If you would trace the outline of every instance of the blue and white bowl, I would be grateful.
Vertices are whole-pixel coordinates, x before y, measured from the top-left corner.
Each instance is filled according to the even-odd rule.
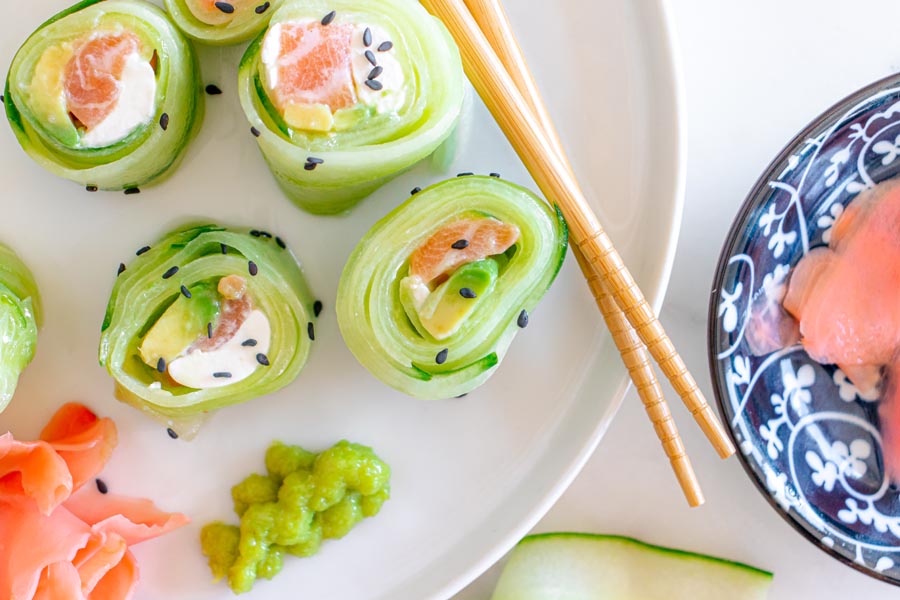
[[[864,398],[836,366],[816,364],[798,344],[763,357],[752,356],[745,335],[753,301],[777,283],[812,248],[827,244],[834,221],[856,194],[900,173],[900,74],[868,86],[832,107],[796,136],[765,171],[741,208],[722,251],[711,294],[709,344],[712,379],[719,407],[739,449],[743,465],[773,506],[794,527],[822,549],[856,569],[900,586],[900,493],[885,474],[878,423],[877,398]]]

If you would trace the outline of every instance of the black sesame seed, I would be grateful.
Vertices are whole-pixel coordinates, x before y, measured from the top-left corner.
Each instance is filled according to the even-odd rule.
[[[444,364],[448,358],[449,350],[446,348],[439,352],[436,356],[435,360],[438,365]]]
[[[261,233],[260,231],[256,230],[250,230],[249,233],[251,236],[256,237],[260,237]]]
[[[324,163],[324,159],[316,157],[307,157],[307,162],[314,164],[322,164]]]
[[[207,325],[207,334],[209,340],[213,337],[213,331],[212,324],[210,321]]]
[[[269,366],[269,361],[266,355],[262,353],[258,353],[256,356],[256,359],[259,364],[265,366]]]
[[[169,123],[169,114],[164,112],[160,117],[159,122],[159,124],[162,130],[165,131],[167,130]]]
[[[320,315],[323,309],[323,304],[320,300],[316,300],[313,305],[313,308],[314,316],[317,317]]]
[[[465,249],[469,246],[469,241],[465,239],[460,239],[452,244],[451,247],[454,249],[460,250]]]
[[[366,86],[375,91],[379,91],[383,89],[382,83],[376,80],[366,79],[365,84]]]
[[[178,272],[179,268],[180,267],[174,266],[168,269],[162,276],[163,279],[168,279]]]
[[[215,372],[217,373],[213,373],[213,377],[216,378],[231,378],[232,374],[229,372]]]
[[[411,195],[415,195],[422,191],[422,188],[417,186],[418,187],[413,188],[410,193]]]
[[[393,43],[390,41],[385,41],[378,46],[377,50],[380,52],[385,52],[391,50],[393,47]]]
[[[167,428],[167,433],[171,439],[178,439],[178,434],[171,428]]]
[[[86,185],[85,189],[89,192],[97,192],[98,190],[98,186],[94,185]]]
[[[260,231],[260,236],[265,238],[270,239],[272,238],[272,234],[266,231]]]
[[[457,174],[457,177],[462,177],[471,176],[475,174],[472,172],[462,172]]]
[[[117,271],[117,276],[121,275],[126,269],[126,267],[124,263],[120,263],[120,264]]]
[[[316,169],[320,163],[321,162],[313,162],[309,160],[307,160],[307,161],[304,165],[304,169],[307,171],[312,171]]]
[[[126,195],[140,194],[140,188],[136,187],[125,188],[124,193]]]
[[[270,2],[267,1],[261,5],[258,6],[254,9],[256,14],[262,14],[267,11],[270,6]]]
[[[158,360],[156,367],[159,372],[161,373],[165,373],[166,369],[166,362],[164,358],[160,357]]]
[[[285,249],[286,249],[286,245],[285,243],[280,237],[276,236],[275,239],[276,243],[280,248]]]
[[[367,77],[368,80],[373,80],[380,76],[383,72],[383,66],[375,66],[369,73]]]
[[[499,178],[501,177],[500,173],[494,172],[493,172],[489,174],[491,176],[489,177]]]
[[[218,1],[214,3],[214,6],[222,12],[226,14],[230,14],[234,13],[235,9],[233,5],[229,3],[222,1]]]
[[[5,101],[5,97],[4,95],[0,95],[0,103],[6,102]]]
[[[135,256],[140,256],[145,253],[149,251],[151,249],[150,246],[144,246],[137,250],[135,254],[137,255]]]
[[[180,289],[181,293],[187,298],[189,299],[193,298],[191,293],[185,285],[182,285]]]
[[[258,272],[258,266],[253,261],[249,261],[248,264],[248,270],[251,276],[256,276]]]
[[[222,243],[220,245],[222,254],[227,254],[228,250],[228,246],[226,244]]]
[[[251,132],[255,137],[259,137],[260,135],[260,131],[256,128],[252,126],[250,129]]]
[[[371,46],[372,42],[372,34],[371,29],[367,27],[364,32],[363,37],[363,41],[365,46],[367,47]]]
[[[377,60],[375,54],[370,50],[366,50],[364,55],[367,60],[374,66],[377,66]]]
[[[330,11],[321,21],[322,26],[326,26],[333,22],[336,16],[336,11]]]
[[[209,95],[221,95],[222,91],[217,85],[213,84],[208,84],[205,88],[206,93]],[[268,2],[265,4],[268,5]]]
[[[529,315],[527,311],[523,309],[518,317],[517,322],[518,327],[523,328],[527,327],[529,323]]]
[[[459,292],[462,297],[468,299],[473,299],[477,297],[477,294],[470,288],[465,287],[461,288]]]
[[[460,399],[465,397],[469,394],[468,393],[464,393],[455,397],[456,399]]]
[[[241,345],[244,347],[254,347],[258,344],[256,340],[251,338],[244,341]]]
[[[312,322],[308,322],[307,329],[308,336],[311,341],[315,341],[315,330],[314,325]]]
[[[101,494],[107,494],[108,492],[108,488],[105,482],[98,478],[95,481],[97,489]]]

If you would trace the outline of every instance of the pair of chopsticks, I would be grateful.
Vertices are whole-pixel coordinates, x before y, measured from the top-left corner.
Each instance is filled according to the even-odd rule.
[[[558,206],[569,224],[572,249],[638,392],[685,496],[690,506],[698,506],[705,502],[702,491],[650,362],[651,355],[675,389],[710,442],[722,458],[730,457],[736,451],[717,418],[589,205],[576,180],[500,0],[446,0],[421,0],[423,5],[446,25],[459,47],[466,73],[544,195]]]

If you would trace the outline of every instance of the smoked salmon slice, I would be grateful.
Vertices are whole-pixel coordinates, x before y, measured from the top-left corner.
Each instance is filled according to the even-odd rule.
[[[460,266],[506,252],[518,239],[520,234],[519,227],[490,218],[478,218],[455,221],[443,227],[435,233],[411,255],[409,274],[420,278],[427,283],[451,272]]]
[[[101,123],[115,107],[120,94],[120,80],[125,67],[126,58],[140,48],[140,42],[135,34],[128,32],[119,33],[103,33],[90,38],[77,47],[74,54],[66,65],[64,73],[64,85],[67,107],[72,115],[89,130]]]
[[[277,107],[283,111],[291,104],[323,104],[329,106],[332,112],[353,106],[357,101],[352,72],[351,39],[354,29],[351,25],[334,23],[328,25],[314,23],[285,23],[280,25],[280,50],[277,62],[277,79],[273,86],[274,100]]]
[[[0,437],[0,598],[19,600],[123,600],[131,596],[139,578],[136,561],[129,550],[130,546],[166,533],[187,523],[187,516],[162,512],[151,501],[101,493],[93,486],[85,486],[72,496],[73,491],[101,471],[116,444],[117,435],[114,423],[108,419],[101,419],[81,404],[66,404],[53,417],[35,442],[17,442],[9,433]]]

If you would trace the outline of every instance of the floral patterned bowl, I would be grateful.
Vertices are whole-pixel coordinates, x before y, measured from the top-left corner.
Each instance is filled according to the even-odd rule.
[[[709,322],[710,365],[716,398],[740,451],[743,465],[776,510],[793,526],[819,547],[847,564],[874,577],[900,586],[900,493],[885,474],[878,423],[877,398],[864,397],[835,365],[818,365],[797,345],[760,357],[751,355],[745,333],[754,300],[781,283],[791,267],[813,247],[827,244],[834,221],[856,194],[900,173],[900,74],[870,85],[832,107],[794,138],[762,175],[742,207],[722,251],[712,290]]]

